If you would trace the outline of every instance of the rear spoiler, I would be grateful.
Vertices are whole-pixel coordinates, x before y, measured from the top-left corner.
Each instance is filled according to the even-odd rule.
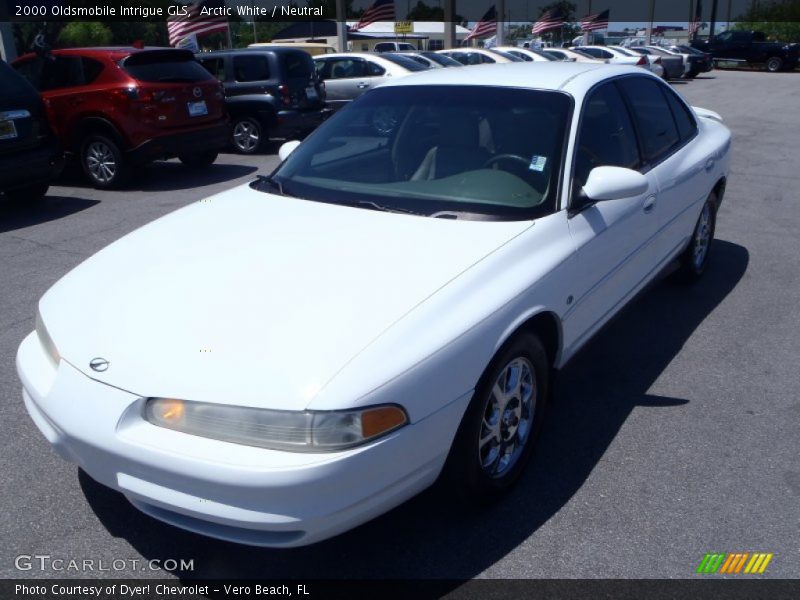
[[[700,117],[711,119],[721,123],[725,122],[724,121],[723,117],[719,114],[713,111],[703,108],[693,106],[692,108],[696,114]]]

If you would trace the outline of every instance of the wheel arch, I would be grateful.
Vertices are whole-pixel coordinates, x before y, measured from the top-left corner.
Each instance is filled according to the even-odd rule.
[[[721,205],[725,191],[727,182],[727,178],[723,175],[716,183],[713,188],[713,193],[715,194],[716,200],[714,208],[716,212]]]
[[[96,116],[89,116],[81,119],[78,123],[71,141],[71,150],[75,152],[79,151],[83,140],[87,136],[93,134],[109,135],[116,144],[123,150],[129,146],[117,127],[110,121],[104,117]]]
[[[522,332],[535,334],[543,344],[550,366],[554,369],[559,363],[563,346],[563,335],[561,318],[554,312],[547,309],[541,308],[519,317],[504,333],[497,345],[496,353],[506,344]]]

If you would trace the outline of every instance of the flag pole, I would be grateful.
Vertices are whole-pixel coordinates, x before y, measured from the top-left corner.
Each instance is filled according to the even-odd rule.
[[[505,11],[505,0],[497,0],[496,29],[495,35],[496,41],[496,46],[504,46],[504,33]]]
[[[583,45],[589,45],[589,31],[587,30],[583,32],[583,42],[582,40]],[[589,0],[587,16],[591,16],[592,12],[592,2],[593,1]]]

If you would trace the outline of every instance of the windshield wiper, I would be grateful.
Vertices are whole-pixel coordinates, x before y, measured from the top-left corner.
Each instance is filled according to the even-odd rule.
[[[421,213],[401,208],[385,206],[373,201],[361,200],[352,204],[352,206],[370,208],[381,211],[394,213],[409,214],[419,216],[423,213]]]

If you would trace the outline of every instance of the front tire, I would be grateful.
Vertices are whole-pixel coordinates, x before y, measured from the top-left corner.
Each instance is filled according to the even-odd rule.
[[[81,145],[80,159],[83,170],[87,177],[94,187],[101,189],[108,189],[121,186],[128,179],[130,169],[119,146],[110,138],[106,136],[93,134],[86,137]]]
[[[783,60],[779,57],[775,56],[769,58],[766,64],[767,70],[772,73],[780,71],[783,69]]]
[[[715,231],[717,197],[713,192],[706,201],[697,220],[690,242],[680,259],[680,269],[683,279],[689,283],[699,280],[705,272]]]
[[[540,430],[549,387],[549,365],[543,345],[535,335],[526,332],[516,336],[499,351],[482,376],[460,425],[445,466],[444,481],[457,495],[471,503],[484,504],[496,500],[509,490],[519,478],[529,459]]]

